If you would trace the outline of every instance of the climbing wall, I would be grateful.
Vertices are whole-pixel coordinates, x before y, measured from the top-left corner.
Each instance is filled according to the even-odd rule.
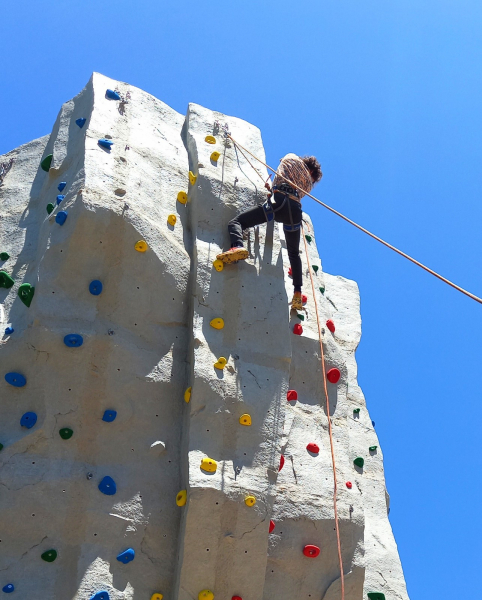
[[[35,599],[258,600],[304,598],[342,599],[333,503],[333,473],[314,298],[321,321],[336,466],[338,511],[346,600],[407,600],[404,579],[389,522],[381,449],[356,378],[355,352],[361,333],[358,290],[355,283],[323,273],[311,222],[306,214],[302,253],[305,276],[303,311],[290,315],[288,301],[293,291],[282,229],[272,223],[245,232],[248,261],[222,266],[215,255],[229,247],[226,224],[240,211],[265,200],[266,169],[239,151],[226,132],[260,159],[265,157],[259,129],[243,121],[190,104],[185,117],[138,88],[95,74],[81,93],[62,107],[51,134],[0,157],[0,400],[0,590]]]

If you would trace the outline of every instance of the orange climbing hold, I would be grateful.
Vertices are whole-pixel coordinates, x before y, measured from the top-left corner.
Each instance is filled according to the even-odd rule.
[[[335,331],[335,326],[334,322],[330,319],[326,321],[326,325],[330,332],[334,333]]]
[[[246,426],[251,426],[252,424],[252,420],[250,415],[248,414],[243,414],[239,419],[240,424]]]
[[[177,218],[175,214],[170,214],[167,219],[168,223],[172,226],[173,226],[176,224]]]
[[[329,382],[333,384],[336,384],[339,380],[341,375],[339,370],[336,368],[332,368],[327,372],[326,376]]]
[[[135,245],[135,250],[142,253],[146,252],[148,248],[148,245],[146,241],[142,240],[139,240]]]

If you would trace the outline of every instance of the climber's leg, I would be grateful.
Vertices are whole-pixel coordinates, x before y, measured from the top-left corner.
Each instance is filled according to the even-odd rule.
[[[228,229],[231,241],[231,246],[230,250],[217,255],[217,259],[221,260],[226,263],[234,262],[247,258],[249,253],[243,246],[243,230],[266,222],[265,212],[261,206],[257,206],[240,214],[229,222]]]

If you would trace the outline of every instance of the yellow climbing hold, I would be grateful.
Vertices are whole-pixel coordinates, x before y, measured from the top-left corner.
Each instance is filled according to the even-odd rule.
[[[224,320],[221,318],[215,318],[210,321],[210,325],[214,328],[220,330],[224,328]]]
[[[216,151],[214,151],[211,155],[210,157],[212,161],[217,162],[220,157],[220,153]]]
[[[208,135],[207,137],[206,135],[205,141],[210,144],[215,144],[216,142],[216,140],[214,136]]]
[[[186,204],[188,199],[186,192],[182,191],[180,191],[177,196],[177,200],[182,204]]]
[[[198,600],[214,600],[214,593],[209,590],[204,590],[200,592],[198,596]]]
[[[176,224],[177,218],[175,214],[170,214],[167,220],[170,225],[173,226]]]
[[[176,498],[176,502],[177,506],[181,506],[180,507],[185,505],[187,500],[187,490],[182,490],[177,494]]]
[[[184,399],[186,403],[188,403],[190,402],[192,387],[188,387],[190,388],[187,388],[184,394]]]
[[[250,415],[248,414],[243,414],[239,419],[239,421],[241,425],[250,426],[252,425],[252,420]]]
[[[213,263],[213,265],[216,270],[216,271],[220,272],[222,271],[224,267],[224,263],[220,260],[216,259]]]
[[[189,171],[189,178],[191,185],[193,185],[195,184],[197,179],[197,175],[195,175],[191,172],[193,171]]]
[[[148,247],[147,241],[141,240],[135,244],[135,250],[136,250],[143,253],[147,251]]]
[[[254,506],[256,502],[256,498],[252,495],[248,495],[245,499],[245,504],[248,506]]]
[[[151,596],[151,600],[163,600],[163,594],[159,593],[156,593]]]
[[[217,468],[217,462],[214,460],[208,457],[201,459],[201,468],[203,471],[210,472],[216,472]]]
[[[223,370],[227,363],[227,359],[224,357],[220,357],[216,363],[214,363],[214,367],[218,369],[219,369]]]

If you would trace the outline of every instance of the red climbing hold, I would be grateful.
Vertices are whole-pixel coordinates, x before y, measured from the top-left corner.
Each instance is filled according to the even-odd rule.
[[[329,382],[335,384],[339,381],[341,375],[339,370],[337,368],[333,368],[328,371],[326,376]]]
[[[311,545],[306,545],[303,550],[303,553],[305,556],[314,558],[318,556],[320,554],[320,550],[317,546]]]
[[[298,323],[294,325],[293,332],[296,335],[300,335],[303,333],[303,329],[301,325]]]
[[[308,299],[306,295],[302,294],[302,304],[306,304]]]
[[[272,533],[275,528],[275,522],[272,520],[270,520],[269,531],[269,533]]]
[[[285,459],[283,455],[282,454],[280,458],[279,471],[281,471],[284,465],[285,461]]]
[[[335,326],[334,322],[330,319],[326,321],[326,325],[330,332],[334,333],[335,331]]]
[[[292,269],[291,266],[288,270],[288,276],[292,277]]]
[[[349,480],[347,483],[346,481],[346,486],[348,489],[352,489],[352,484]]]
[[[290,401],[296,400],[298,399],[298,395],[296,391],[297,390],[288,390],[287,395],[287,400]]]
[[[309,443],[306,448],[309,452],[317,454],[319,453],[319,446],[315,443]]]
[[[233,595],[232,600],[241,600],[243,599],[239,596],[234,596]]]

